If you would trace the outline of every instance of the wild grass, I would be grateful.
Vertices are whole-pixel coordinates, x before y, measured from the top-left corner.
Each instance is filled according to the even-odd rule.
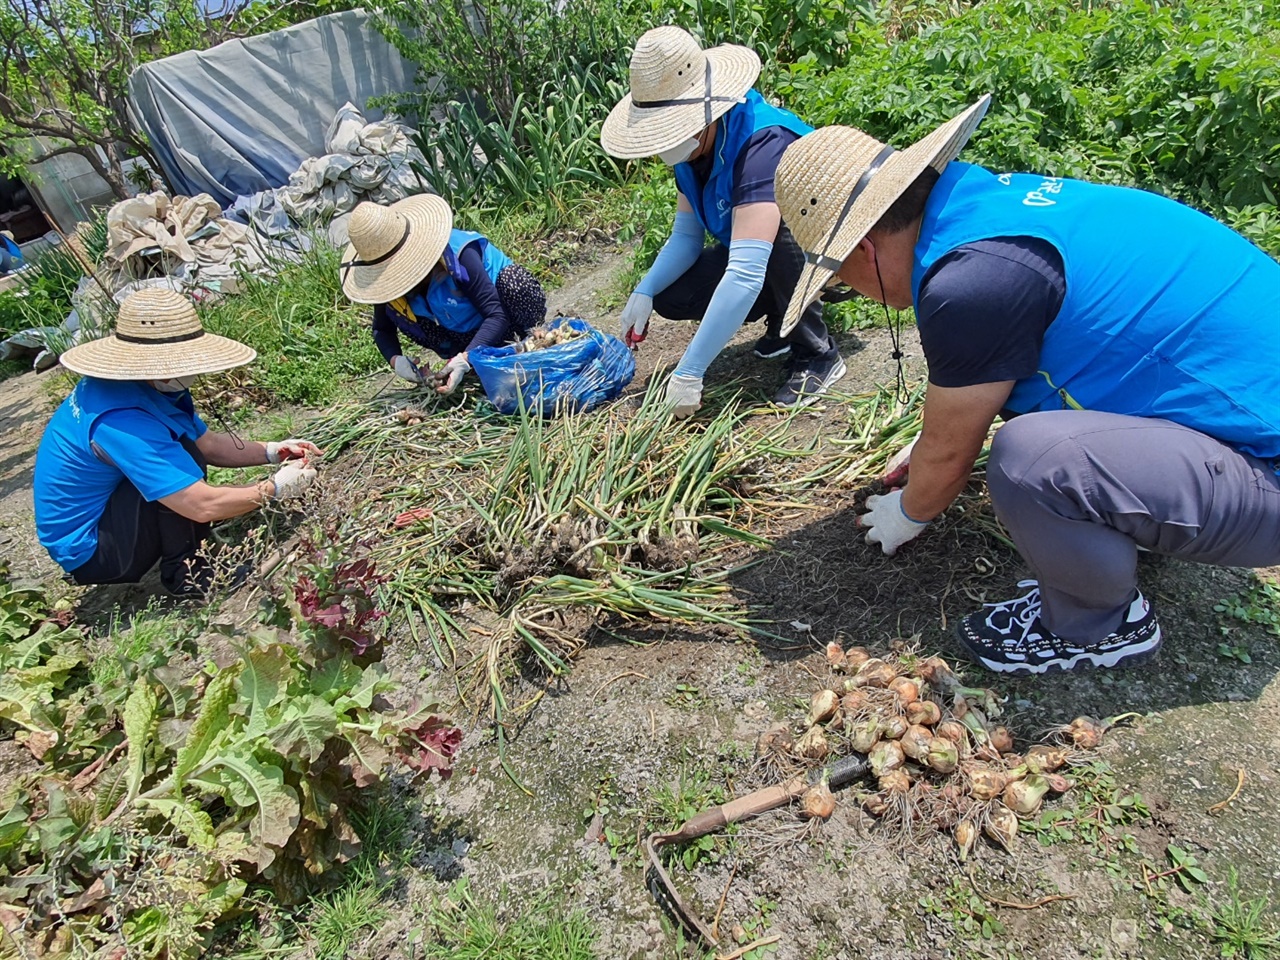
[[[1273,921],[1268,919],[1270,904],[1265,898],[1245,899],[1240,891],[1237,872],[1233,869],[1229,876],[1227,902],[1211,910],[1212,938],[1219,945],[1221,957],[1243,960],[1268,960],[1280,955],[1280,934]]]
[[[590,922],[582,912],[568,911],[549,896],[531,897],[527,890],[506,899],[511,904],[503,909],[478,901],[464,881],[460,881],[446,898],[432,908],[426,919],[432,934],[422,945],[424,960],[582,960],[592,960],[596,955],[594,948],[596,938]]]
[[[255,364],[227,376],[205,378],[214,391],[221,381],[230,393],[244,395],[265,394],[270,403],[326,404],[342,394],[350,380],[385,367],[369,332],[369,307],[351,303],[342,292],[340,281],[340,251],[319,240],[295,262],[278,262],[279,271],[274,277],[243,276],[240,292],[201,310],[203,324],[209,331],[244,342],[259,352]]]

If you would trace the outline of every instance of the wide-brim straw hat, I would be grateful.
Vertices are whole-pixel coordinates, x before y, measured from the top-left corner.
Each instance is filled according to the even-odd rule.
[[[762,66],[758,55],[749,48],[727,44],[703,50],[692,35],[677,26],[660,26],[645,33],[638,41],[630,63],[631,91],[612,109],[601,130],[601,144],[608,154],[625,160],[657,155],[702,131],[744,98],[758,77]]]
[[[453,214],[449,204],[437,194],[423,194],[409,197],[387,206],[365,201],[358,205],[352,213],[348,226],[349,243],[342,256],[342,288],[348,298],[357,303],[380,304],[387,303],[405,295],[426,276],[444,251],[452,230]]]
[[[984,116],[991,100],[988,95],[908,148],[897,151],[857,128],[830,125],[801,137],[786,149],[775,173],[775,194],[782,216],[798,244],[804,249],[806,261],[781,326],[783,336],[794,328],[806,307],[820,296],[831,277],[841,269],[844,260],[923,171],[931,165],[940,172],[956,158]]]
[[[191,302],[185,297],[171,289],[149,288],[130,294],[121,305],[114,332],[108,336],[75,346],[61,355],[60,364],[77,374],[109,380],[160,380],[225,371],[249,363],[257,357],[254,349],[235,340],[206,332]]]

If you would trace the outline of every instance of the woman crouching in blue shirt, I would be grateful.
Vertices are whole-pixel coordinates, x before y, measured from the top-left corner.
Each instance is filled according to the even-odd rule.
[[[372,332],[379,349],[398,376],[417,385],[429,382],[414,361],[402,353],[400,333],[448,361],[434,377],[435,390],[445,395],[454,392],[470,366],[466,353],[474,348],[499,345],[522,337],[545,318],[546,297],[537,280],[481,234],[452,228],[453,214],[447,202],[437,195],[415,195],[388,206],[365,201],[353,211],[348,228],[350,242],[341,261],[343,290],[353,302],[374,304]]]

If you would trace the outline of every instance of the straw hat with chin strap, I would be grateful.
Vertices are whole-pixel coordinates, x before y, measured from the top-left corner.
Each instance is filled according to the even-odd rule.
[[[660,26],[645,33],[637,43],[630,65],[631,92],[615,106],[601,127],[601,143],[606,152],[618,158],[630,159],[654,156],[701,132],[743,99],[759,75],[762,64],[755,52],[745,47],[727,44],[703,50],[693,36],[677,26]]]
[[[806,262],[785,315],[781,332],[784,336],[796,326],[805,308],[820,296],[827,282],[841,269],[843,262],[872,228],[929,165],[941,172],[959,153],[983,118],[991,100],[988,95],[908,148],[897,151],[856,128],[829,125],[804,136],[786,148],[775,176],[776,199],[786,224],[805,253]]]
[[[237,341],[204,331],[194,308],[187,298],[170,289],[148,288],[131,294],[120,307],[114,333],[105,337],[75,346],[61,355],[60,362],[64,367],[82,375],[110,380],[161,380],[223,371],[249,363],[257,356],[254,349]]]
[[[453,214],[448,202],[436,194],[422,194],[409,197],[387,206],[365,201],[358,205],[352,213],[348,226],[349,243],[342,257],[341,277],[344,293],[354,302],[372,304],[388,303],[403,296],[424,279],[442,255],[452,232]]]

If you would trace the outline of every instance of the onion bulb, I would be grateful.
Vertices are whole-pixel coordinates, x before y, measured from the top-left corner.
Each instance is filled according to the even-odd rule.
[[[973,820],[962,820],[956,824],[954,834],[959,851],[959,861],[964,862],[972,851],[978,836],[978,830]]]
[[[756,745],[756,757],[765,757],[790,752],[794,744],[794,739],[787,724],[779,722],[772,725],[759,735]]]
[[[796,744],[796,753],[801,757],[806,759],[821,760],[826,758],[829,753],[829,744],[821,726],[813,726],[805,733]]]
[[[844,668],[846,672],[855,673],[872,657],[869,652],[865,647],[859,646],[854,646],[849,648],[845,652]]]
[[[867,696],[863,690],[857,689],[844,693],[841,699],[841,709],[847,722],[861,717],[864,713],[868,704]]]
[[[835,799],[825,778],[822,782],[807,789],[801,798],[801,816],[806,819],[820,819],[825,821],[831,817],[835,809]]]
[[[937,704],[928,700],[919,700],[906,706],[906,716],[910,724],[917,724],[932,727],[941,722],[941,711]]]
[[[1018,818],[1014,812],[1002,804],[993,804],[987,809],[983,830],[986,835],[1006,850],[1010,850],[1018,831]]]
[[[900,739],[906,732],[909,725],[903,716],[891,715],[880,719],[880,734],[883,739],[892,740]]]
[[[1013,738],[1011,733],[1006,726],[994,726],[989,733],[991,744],[998,753],[1002,754],[1011,752],[1013,749]]]
[[[841,670],[845,667],[846,658],[844,650],[839,643],[832,641],[826,645],[825,655],[829,666],[832,670]]]
[[[905,706],[916,702],[919,698],[919,685],[912,679],[905,677],[897,677],[888,683],[888,688],[897,695],[899,703]]]
[[[1051,773],[1064,766],[1067,761],[1067,754],[1064,748],[1045,745],[1035,745],[1028,749],[1024,756],[1026,767],[1036,773]]]
[[[1005,805],[1021,816],[1029,816],[1035,813],[1041,805],[1044,796],[1051,788],[1045,776],[1033,774],[1025,779],[1009,783],[1004,790],[1002,799]]]
[[[904,796],[911,790],[911,778],[905,769],[895,769],[886,773],[878,779],[878,784],[883,795],[889,798]]]
[[[904,754],[911,759],[922,763],[926,763],[933,736],[926,727],[919,725],[910,725],[901,739],[901,744]]]
[[[951,741],[958,745],[967,745],[967,731],[963,724],[953,720],[947,720],[938,724],[935,729],[935,735]]]
[[[938,657],[929,657],[920,664],[918,671],[923,679],[932,686],[936,688],[942,688],[954,677],[950,668],[944,660]]]
[[[860,753],[869,753],[880,737],[880,723],[872,717],[856,725],[851,732],[850,739],[852,749]]]
[[[995,799],[1003,792],[1008,783],[1008,778],[1003,772],[981,765],[966,765],[965,771],[969,779],[971,795],[977,800],[985,802]]]
[[[889,664],[877,658],[871,658],[861,665],[854,679],[857,686],[866,686],[878,688],[885,688],[897,675],[895,668]]]
[[[832,719],[840,709],[840,698],[833,690],[824,689],[816,692],[811,699],[810,709],[807,718],[808,726],[824,723]]]
[[[1045,779],[1049,785],[1049,790],[1054,793],[1065,793],[1073,787],[1073,781],[1059,774],[1049,773],[1044,775]]]
[[[1093,718],[1086,716],[1079,716],[1065,729],[1071,739],[1074,746],[1080,749],[1095,749],[1100,745],[1106,728]]]
[[[884,816],[888,809],[888,803],[886,797],[877,793],[868,795],[864,801],[864,807],[869,814],[876,817],[880,817]]]
[[[954,772],[959,762],[959,756],[956,744],[949,740],[939,737],[933,737],[930,742],[929,749],[925,762],[932,771],[945,775]]]
[[[905,756],[900,745],[894,740],[882,740],[874,745],[869,755],[870,765],[875,776],[881,777],[885,774],[902,767],[905,761]]]

